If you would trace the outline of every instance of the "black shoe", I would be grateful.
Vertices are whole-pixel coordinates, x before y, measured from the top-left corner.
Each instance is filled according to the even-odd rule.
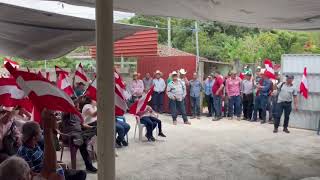
[[[150,140],[154,142],[156,139],[152,136],[151,135]]]
[[[128,142],[126,142],[125,140],[121,142],[123,146],[128,146]]]
[[[247,120],[249,118],[244,117],[240,120]]]
[[[98,169],[96,168],[92,165],[87,167],[86,166],[86,171],[92,173],[97,173]]]
[[[212,117],[212,115],[208,114],[207,117]]]
[[[290,133],[290,131],[286,128],[285,127],[283,131],[286,133]]]
[[[158,136],[165,137],[166,137],[161,131],[158,135]]]
[[[122,145],[120,140],[116,140],[116,148],[122,148]]]
[[[276,127],[273,131],[273,133],[277,133],[278,131],[278,129]]]
[[[264,119],[262,122],[261,120],[261,124],[265,124],[266,122]]]

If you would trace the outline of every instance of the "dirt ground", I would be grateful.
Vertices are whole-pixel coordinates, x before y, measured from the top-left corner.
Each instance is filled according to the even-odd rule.
[[[230,120],[224,119],[215,123],[208,118],[204,117],[199,120],[191,120],[192,125],[183,125],[181,118],[177,126],[172,125],[171,118],[166,115],[159,116],[163,123],[163,130],[168,138],[162,138],[158,137],[156,142],[139,142],[133,139],[135,120],[128,114],[127,119],[131,126],[129,137],[129,147],[117,149],[116,168],[116,175],[118,180],[297,180],[301,179],[316,180],[320,178],[320,137],[313,131],[294,129],[290,128],[291,134],[286,134],[281,131],[277,134],[272,133],[273,125],[269,124],[252,123],[245,121]],[[83,168],[83,162],[79,153],[78,158],[79,169]],[[90,174],[87,179],[93,180],[97,179],[96,175]],[[65,153],[64,161],[67,161],[69,153]]]

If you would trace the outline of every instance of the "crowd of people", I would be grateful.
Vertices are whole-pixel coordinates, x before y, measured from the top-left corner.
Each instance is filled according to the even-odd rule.
[[[297,90],[293,85],[294,76],[290,75],[286,76],[286,81],[281,83],[281,75],[277,72],[274,73],[275,78],[271,78],[259,65],[254,72],[246,65],[242,73],[237,73],[231,70],[226,76],[222,76],[219,71],[209,74],[202,82],[197,73],[193,73],[190,81],[186,76],[187,72],[183,69],[170,73],[166,82],[162,77],[164,75],[158,69],[154,74],[154,79],[148,72],[143,79],[139,79],[140,74],[134,72],[132,81],[129,85],[130,87],[129,91],[132,95],[131,101],[141,98],[143,94],[147,92],[154,85],[154,92],[150,103],[153,109],[160,114],[164,112],[164,98],[165,93],[169,99],[169,109],[174,125],[177,125],[177,118],[180,113],[185,124],[191,124],[187,117],[186,107],[190,105],[192,114],[190,119],[200,119],[202,110],[200,108],[200,101],[203,93],[205,102],[208,108],[208,117],[212,117],[214,121],[218,121],[225,117],[229,119],[246,120],[252,122],[260,121],[262,125],[268,121],[274,125],[274,132],[277,133],[282,113],[284,112],[284,132],[289,133],[288,126],[290,114],[292,110],[292,101],[296,110],[297,108]],[[187,102],[186,98],[191,98]],[[190,102],[190,104],[185,103]]]

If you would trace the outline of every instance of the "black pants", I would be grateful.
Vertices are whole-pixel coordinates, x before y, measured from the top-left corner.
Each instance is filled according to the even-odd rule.
[[[93,136],[97,135],[97,129],[95,128],[91,128],[93,129],[88,129],[81,132],[75,132],[71,133],[72,139],[82,139],[83,142],[82,145],[78,146],[79,148],[80,153],[85,163],[85,165],[87,168],[92,166],[92,160],[87,149],[88,143],[88,142]]]
[[[277,108],[276,112],[277,111],[275,119],[274,126],[277,129],[279,127],[282,114],[284,111],[284,124],[283,126],[285,130],[288,127],[290,114],[292,110],[292,102],[280,102],[282,103],[277,103]]]
[[[153,120],[152,122],[151,116],[145,116],[140,119],[140,123],[145,125],[147,131],[146,136],[148,138],[149,138],[153,137],[152,133],[154,129],[156,126],[155,127]]]
[[[85,171],[81,170],[80,170],[66,169],[68,170],[64,170],[65,178],[67,180],[86,180],[86,175],[87,175]]]
[[[249,94],[243,94],[243,103],[242,101],[243,107],[243,112],[244,118],[249,119],[251,120],[252,116],[253,108],[253,93]]]
[[[156,127],[158,124],[159,133],[163,132],[162,131],[162,125],[161,120],[160,120],[157,118],[151,116],[149,117],[152,122],[154,123],[154,127]]]
[[[163,106],[164,92],[154,92],[152,96],[152,103],[153,109],[157,112],[162,113],[163,111]]]
[[[212,108],[213,104],[213,99],[212,95],[205,95],[206,102],[208,106],[209,115],[211,116],[213,113],[212,114],[213,110],[213,106]]]

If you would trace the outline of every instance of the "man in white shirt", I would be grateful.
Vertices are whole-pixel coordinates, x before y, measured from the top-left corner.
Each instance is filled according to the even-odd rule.
[[[153,109],[157,112],[161,114],[162,112],[163,114],[163,102],[164,94],[166,86],[164,79],[161,78],[162,73],[158,70],[157,70],[155,74],[155,79],[153,79],[154,91],[152,98]]]

